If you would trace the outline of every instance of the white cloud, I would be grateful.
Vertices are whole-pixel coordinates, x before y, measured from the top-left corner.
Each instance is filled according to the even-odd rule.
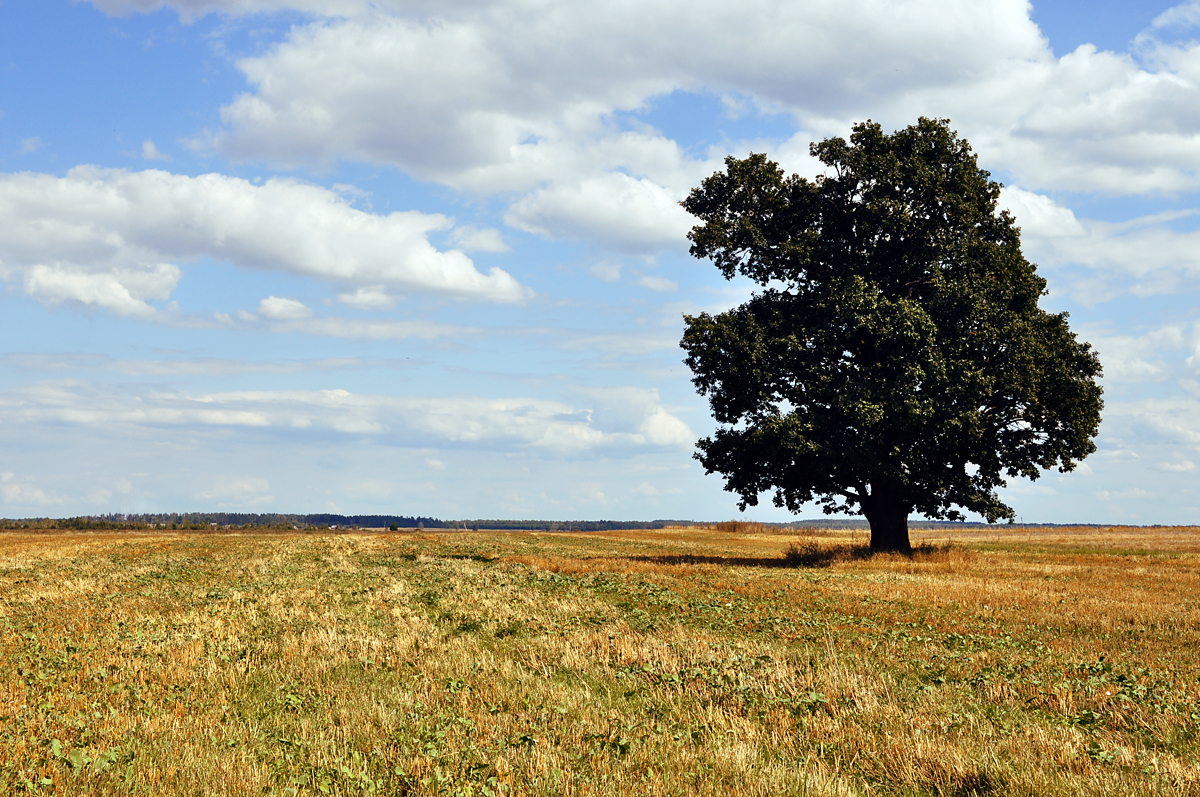
[[[495,229],[478,229],[468,226],[461,226],[454,229],[450,236],[454,244],[465,251],[480,251],[494,253],[511,251],[509,246],[505,243],[499,231]]]
[[[126,316],[151,316],[157,311],[145,301],[151,299],[166,300],[183,273],[177,266],[161,263],[137,268],[116,268],[107,273],[91,273],[73,265],[35,265],[24,272],[24,288],[26,293],[52,305],[67,301],[74,301],[87,305],[92,305]]]
[[[649,289],[659,292],[675,292],[678,288],[678,283],[663,277],[655,276],[644,276],[638,280],[638,284]]]
[[[392,309],[396,303],[396,299],[388,294],[382,285],[360,287],[355,292],[338,294],[338,298],[342,303],[360,309],[371,310]]]
[[[154,143],[151,139],[146,139],[143,143],[141,153],[142,158],[146,160],[153,160],[170,161],[172,157],[159,151]]]
[[[89,501],[94,504],[106,504],[113,496],[113,491],[100,487],[92,487],[87,491],[86,496]]]
[[[437,23],[425,19],[421,5],[351,20],[319,22],[293,29],[286,40],[262,56],[239,62],[253,88],[222,109],[226,128],[205,139],[233,158],[262,158],[279,164],[324,163],[339,157],[393,163],[419,177],[479,192],[523,191],[505,219],[514,226],[557,238],[581,238],[632,251],[680,246],[691,219],[675,204],[698,180],[719,165],[719,152],[698,160],[652,129],[629,130],[613,124],[612,112],[642,109],[657,96],[676,90],[738,92],[775,111],[844,101],[848,87],[873,83],[854,71],[882,60],[908,67],[903,77],[922,85],[944,83],[949,72],[976,71],[1013,49],[1036,55],[1040,40],[1023,13],[966,14],[953,2],[900,4],[905,7],[855,14],[842,3],[823,2],[786,6],[761,1],[736,10],[720,2],[684,7],[679,2],[652,2],[626,8],[562,5],[549,15],[544,7],[499,2],[437,7]],[[867,105],[892,94],[903,81],[890,69],[876,71],[882,83]],[[819,41],[829,46],[796,48],[795,41]]]
[[[1106,334],[1081,334],[1081,338],[1091,343],[1099,355],[1103,366],[1105,382],[1120,382],[1138,385],[1154,381],[1163,381],[1181,377],[1181,367],[1184,363],[1180,352],[1189,348],[1192,335],[1183,325],[1168,325],[1157,329],[1150,330],[1139,336]]]
[[[257,311],[260,316],[275,320],[293,320],[306,318],[312,316],[312,310],[299,301],[294,299],[277,297],[273,295],[261,301]]]
[[[1148,398],[1131,401],[1111,401],[1106,403],[1104,415],[1104,431],[1106,435],[1115,435],[1137,441],[1137,447],[1144,450],[1151,446],[1167,446],[1178,451],[1186,448],[1200,452],[1200,400],[1184,397]]]
[[[23,139],[20,143],[20,154],[31,154],[39,150],[44,146],[44,142],[37,136]]]
[[[270,329],[275,332],[307,334],[348,339],[376,340],[433,339],[439,337],[469,337],[479,334],[478,330],[468,327],[424,321],[401,321],[321,317],[301,320],[273,323]]]
[[[1096,497],[1103,501],[1124,500],[1137,500],[1155,497],[1153,494],[1143,489],[1135,487],[1117,491],[1098,491],[1095,493]]]
[[[1156,465],[1155,469],[1160,471],[1167,472],[1188,473],[1193,472],[1196,468],[1195,464],[1188,460],[1183,460],[1178,462],[1166,462]]]
[[[195,497],[200,500],[217,502],[217,506],[223,508],[232,505],[244,505],[253,506],[269,504],[274,501],[274,496],[270,494],[271,487],[267,479],[255,476],[242,476],[238,477],[220,477],[214,480],[209,489],[199,492]]]
[[[551,214],[553,199],[590,194],[592,184],[628,178],[673,196],[693,185],[707,163],[681,155],[675,143],[652,131],[616,123],[613,114],[640,110],[671,91],[709,92],[742,111],[790,112],[799,128],[816,136],[845,133],[849,123],[869,116],[887,125],[907,124],[919,114],[951,117],[993,168],[1010,169],[1027,188],[1151,192],[1200,189],[1200,82],[1200,42],[1169,43],[1155,38],[1171,28],[1194,26],[1200,7],[1192,1],[1162,13],[1139,39],[1137,55],[1098,51],[1089,44],[1057,59],[1031,17],[1027,0],[962,3],[955,0],[811,0],[801,3],[652,0],[636,4],[539,3],[499,0],[452,4],[318,0],[94,0],[111,14],[172,7],[188,18],[212,11],[239,14],[291,8],[317,16],[258,57],[238,62],[252,88],[221,110],[225,126],[207,139],[228,155],[286,164],[325,163],[340,158],[395,164],[421,178],[472,190],[538,192],[514,209],[514,223],[559,237],[608,233],[575,216]],[[632,240],[648,245],[632,214]]]
[[[623,264],[618,262],[603,261],[595,264],[589,269],[590,273],[602,280],[610,282],[616,282],[620,280],[620,276]]]
[[[1200,230],[1173,230],[1169,223],[1200,215],[1200,210],[1174,210],[1117,223],[1077,218],[1074,213],[1048,197],[1015,187],[1005,187],[999,205],[1011,210],[1022,229],[1022,245],[1026,256],[1043,266],[1054,268],[1082,266],[1088,270],[1082,276],[1068,275],[1062,284],[1078,300],[1086,304],[1101,303],[1127,291],[1141,297],[1176,292],[1185,285],[1200,280]]]
[[[689,427],[662,407],[658,391],[653,389],[631,387],[579,388],[580,393],[590,398],[592,405],[590,416],[592,424],[599,430],[633,429],[639,442],[668,446],[689,446],[696,440]]]
[[[942,85],[958,76],[978,77],[1008,57],[1038,58],[1047,52],[1021,1],[969,6],[947,0],[880,4],[829,0],[783,5],[762,0],[732,6],[718,1],[685,4],[678,0],[660,0],[616,7],[575,4],[546,5],[499,2],[442,6],[436,25],[421,19],[421,6],[405,8],[408,18],[387,15],[361,20],[317,23],[294,30],[287,41],[261,57],[240,62],[257,93],[244,95],[224,110],[231,131],[221,142],[231,152],[255,157],[320,159],[341,156],[391,162],[425,174],[467,171],[525,157],[529,136],[549,137],[588,125],[611,110],[637,110],[648,98],[677,89],[739,92],[764,105],[835,108],[866,94],[885,98],[900,89]]]
[[[377,437],[383,442],[412,447],[445,446],[497,450],[532,450],[569,455],[608,453],[618,455],[646,447],[690,447],[694,438],[689,428],[660,404],[657,391],[637,388],[588,389],[589,406],[580,407],[562,401],[534,398],[487,398],[467,396],[402,397],[351,393],[340,389],[313,391],[246,391],[191,395],[172,391],[132,396],[76,381],[42,384],[0,394],[0,423],[65,423],[111,427],[127,424],[137,426],[262,428],[265,432],[299,434],[330,433]]]
[[[1014,216],[1025,238],[1052,238],[1077,237],[1087,235],[1087,230],[1076,218],[1073,212],[1068,208],[1061,206],[1049,197],[1022,189],[1017,186],[1006,186],[1002,189],[999,204],[1000,209],[1008,209]]]
[[[1200,25],[1200,3],[1195,0],[1190,1],[1168,9],[1154,18],[1151,25],[1152,29],[1158,29],[1175,27],[1188,28]]]
[[[807,138],[846,133],[849,123],[869,116],[889,126],[910,123],[919,114],[949,116],[982,154],[986,167],[1011,171],[1026,188],[1141,193],[1200,189],[1200,87],[1200,44],[1167,44],[1143,35],[1140,58],[1084,47],[1056,60],[1022,0],[967,4],[946,0],[913,0],[881,5],[871,0],[824,0],[787,4],[756,0],[741,4],[660,0],[621,6],[483,1],[463,4],[383,3],[369,11],[359,2],[170,2],[184,15],[216,10],[236,14],[290,7],[328,18],[298,26],[265,54],[239,62],[252,88],[222,108],[223,128],[204,139],[231,157],[290,165],[348,159],[394,164],[418,177],[481,193],[518,192],[506,217],[507,224],[553,238],[586,239],[628,252],[680,246],[690,221],[674,203],[717,165],[725,148],[742,153],[746,142],[733,142],[697,158],[651,128],[618,121],[615,114],[643,109],[671,91],[712,93],[747,111],[790,112],[802,134],[788,142],[762,142],[808,168]],[[1195,3],[1161,15],[1154,30],[1191,22]],[[159,6],[149,0],[108,0],[100,6],[114,13]]]
[[[241,310],[236,315],[236,320],[226,314],[216,313],[214,320],[219,326],[266,329],[274,333],[289,334],[303,334],[346,339],[371,340],[396,340],[417,339],[430,340],[441,337],[469,338],[482,334],[479,329],[461,325],[440,323],[421,320],[391,320],[348,318],[333,316],[315,317],[309,308],[297,301],[272,296],[260,303],[257,314]],[[378,309],[394,302],[383,303],[379,295],[357,293],[339,295],[343,302],[366,309]]]
[[[639,427],[639,432],[647,442],[653,445],[686,447],[692,445],[695,441],[695,437],[688,426],[682,421],[669,413],[661,407],[656,407]]]
[[[216,174],[188,177],[155,170],[136,172],[77,167],[61,178],[29,173],[0,175],[0,260],[8,271],[24,272],[26,292],[50,302],[75,300],[129,315],[152,315],[148,299],[167,299],[181,273],[172,263],[208,257],[248,268],[281,270],[349,286],[367,284],[481,300],[519,303],[529,294],[509,274],[495,267],[484,276],[461,251],[438,252],[426,239],[427,233],[452,226],[447,217],[406,211],[379,216],[354,209],[338,194],[320,187],[277,178],[260,185]]]
[[[683,249],[686,245],[686,235],[696,221],[677,204],[686,194],[682,192],[672,192],[648,179],[637,179],[621,173],[611,173],[585,179],[573,184],[558,184],[535,191],[514,203],[505,215],[506,224],[551,238],[568,238],[603,241],[613,248],[634,251],[652,251],[664,248]]]
[[[9,505],[37,507],[64,503],[63,499],[48,494],[29,479],[21,477],[11,471],[0,472],[0,500]]]
[[[290,164],[347,158],[395,164],[418,177],[477,191],[523,191],[505,218],[511,225],[552,237],[584,238],[631,250],[679,245],[689,219],[673,204],[713,166],[713,160],[688,157],[660,133],[615,125],[612,113],[639,110],[670,91],[710,92],[770,111],[792,113],[800,127],[818,135],[845,133],[848,123],[869,115],[887,124],[909,123],[917,114],[950,115],[991,163],[1013,170],[1027,186],[1126,191],[1175,190],[1200,184],[1194,164],[1200,149],[1200,98],[1190,75],[1200,68],[1200,47],[1156,45],[1153,69],[1129,57],[1085,47],[1056,60],[1020,0],[981,4],[926,0],[880,5],[870,1],[726,4],[659,0],[626,7],[533,4],[486,2],[439,8],[433,23],[422,5],[393,5],[376,14],[299,26],[266,54],[239,62],[253,89],[222,109],[225,127],[209,140],[228,155]]]
[[[335,358],[278,362],[200,358],[173,360],[136,360],[115,358],[99,354],[66,353],[62,354],[25,353],[0,354],[0,365],[34,371],[71,372],[98,371],[143,376],[186,376],[191,375],[224,376],[244,374],[292,374],[310,371],[322,371],[349,368],[362,368],[370,364],[383,365],[381,361],[371,361],[358,358]]]
[[[1200,116],[1192,111],[1198,90],[1190,76],[1200,58],[1200,49],[1160,48],[1157,69],[1146,68],[1128,54],[1100,52],[1088,44],[1057,60],[1044,56],[1012,61],[974,86],[945,86],[920,98],[954,118],[991,168],[1008,168],[1019,183],[1030,188],[1133,194],[1183,190],[1200,186],[1194,160],[1200,151]],[[888,116],[893,118],[916,97],[898,98]]]

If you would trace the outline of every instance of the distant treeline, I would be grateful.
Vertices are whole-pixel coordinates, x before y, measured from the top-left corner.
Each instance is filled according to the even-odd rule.
[[[132,514],[118,513],[60,519],[48,518],[0,519],[0,529],[34,529],[110,530],[136,528],[202,529],[215,527],[230,528],[368,528],[490,530],[592,531],[655,528],[696,524],[689,520],[622,521],[598,520],[504,520],[496,519],[446,520],[430,517],[393,515],[285,514],[273,513],[150,513]]]
[[[499,519],[445,520],[432,517],[393,515],[370,515],[192,512],[178,513],[110,514],[57,519],[47,518],[0,519],[0,529],[31,529],[112,530],[138,528],[166,528],[198,530],[219,528],[265,528],[288,529],[325,528],[372,528],[472,530],[599,531],[631,529],[658,529],[677,526],[758,526],[782,530],[807,528],[824,529],[866,529],[870,526],[862,518],[830,518],[798,520],[784,523],[713,522],[660,519],[651,521]],[[910,520],[910,527],[915,529],[988,528],[989,524],[981,522],[936,521]],[[1016,525],[1029,528],[1087,527],[1102,528],[1112,524],[1078,524],[1021,523]]]
[[[389,528],[394,525],[399,528],[451,529],[464,530],[538,530],[547,531],[564,530],[595,531],[629,529],[662,528],[670,526],[694,525],[694,521],[686,520],[622,521],[602,520],[550,520],[528,519],[520,520],[486,519],[443,520],[438,518],[379,515],[358,515],[313,514],[298,517],[308,525],[372,528]]]
[[[483,530],[585,531],[598,531],[632,529],[659,529],[672,526],[686,526],[697,525],[694,521],[688,520],[623,521],[601,520],[571,520],[559,521],[537,520],[512,520],[481,519],[475,520],[447,521],[443,527],[448,528]]]

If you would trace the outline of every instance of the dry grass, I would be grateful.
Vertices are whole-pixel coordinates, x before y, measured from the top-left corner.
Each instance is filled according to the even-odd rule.
[[[178,535],[145,533],[0,536],[0,793],[204,795],[215,794],[917,795],[1200,794],[1199,530],[1085,529],[914,532],[915,555],[865,557],[863,532],[792,533],[736,527],[577,534]]]

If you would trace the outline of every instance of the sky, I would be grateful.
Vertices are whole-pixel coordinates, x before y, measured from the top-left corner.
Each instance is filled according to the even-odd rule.
[[[1100,352],[1106,403],[1096,452],[1071,473],[1013,482],[1001,492],[1023,522],[1198,523],[1200,515],[1200,2],[960,0],[649,0],[588,3],[535,0],[103,0],[0,0],[0,517],[180,511],[385,513],[453,518],[725,519],[739,517],[736,498],[691,458],[695,441],[715,428],[678,349],[685,313],[720,312],[749,298],[753,287],[687,255],[691,219],[677,203],[730,156],[764,151],[791,173],[818,174],[807,147],[869,118],[894,131],[924,116],[948,118],[997,181],[1022,230],[1023,251],[1050,283],[1044,309],[1069,312],[1073,329]],[[793,519],[766,497],[744,517],[767,522]]]

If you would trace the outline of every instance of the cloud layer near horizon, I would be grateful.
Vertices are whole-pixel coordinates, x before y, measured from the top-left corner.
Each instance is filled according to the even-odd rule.
[[[157,428],[218,427],[257,429],[309,430],[315,434],[333,433],[374,437],[384,444],[411,447],[444,446],[474,450],[540,450],[564,456],[594,455],[625,456],[642,447],[689,447],[695,438],[688,426],[663,407],[656,390],[632,387],[591,389],[582,407],[568,402],[531,398],[486,398],[460,395],[440,396],[396,396],[355,394],[342,389],[311,391],[262,390],[194,395],[158,392],[140,395],[75,380],[42,383],[23,389],[0,392],[0,413],[6,421],[29,425],[62,423],[111,429],[129,426]]]

